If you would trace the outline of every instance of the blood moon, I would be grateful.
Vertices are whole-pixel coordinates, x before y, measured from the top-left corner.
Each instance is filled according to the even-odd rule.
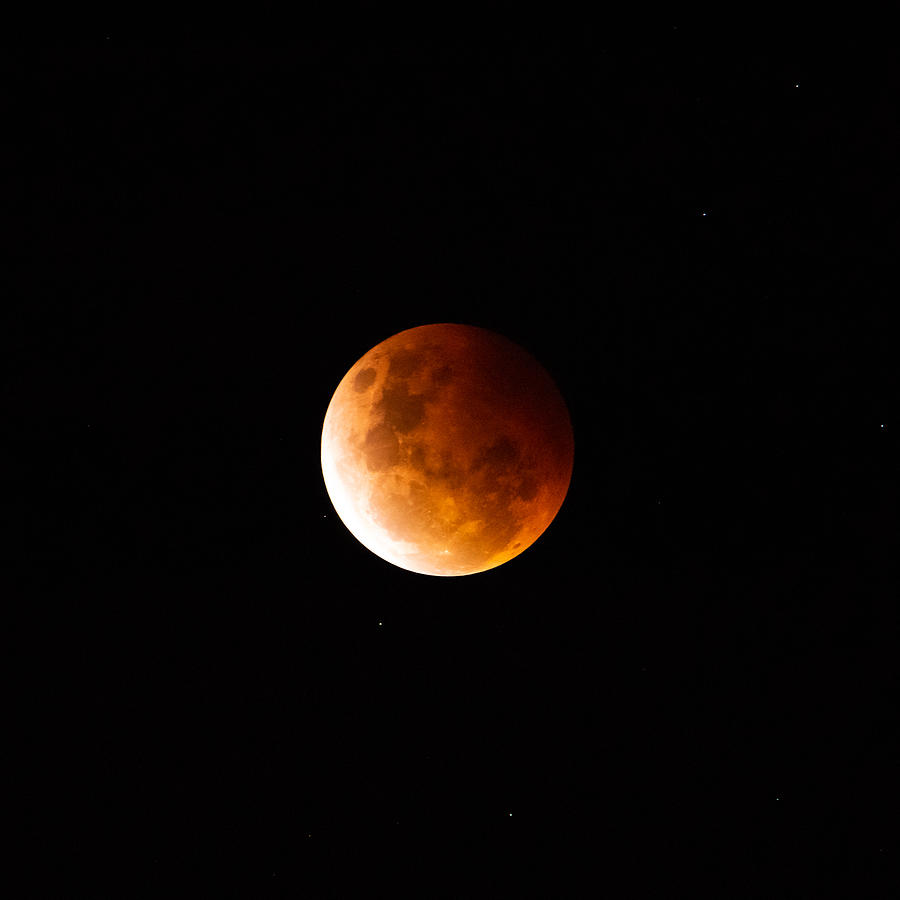
[[[482,328],[457,324],[430,324],[403,331],[376,345],[352,366],[338,386],[327,409],[322,433],[321,460],[326,489],[340,518],[354,536],[379,557],[399,567],[422,574],[452,576],[481,572],[508,562],[534,543],[554,519],[566,496],[573,468],[574,442],[567,406],[548,373],[528,352],[504,337]]]

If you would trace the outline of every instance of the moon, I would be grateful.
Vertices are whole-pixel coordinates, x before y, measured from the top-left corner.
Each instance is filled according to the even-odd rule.
[[[554,520],[568,492],[573,467],[574,439],[567,406],[549,374],[529,353],[505,337],[483,328],[458,324],[428,324],[402,331],[376,345],[351,367],[334,392],[324,418],[320,459],[326,488],[338,516],[359,542],[385,561],[412,572],[436,576],[460,576],[486,571],[510,561],[531,546]]]

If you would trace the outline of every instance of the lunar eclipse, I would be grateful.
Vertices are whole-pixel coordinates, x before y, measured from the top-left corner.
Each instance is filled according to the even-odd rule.
[[[409,571],[436,576],[458,576],[486,571],[510,561],[532,545],[553,521],[566,496],[573,468],[574,440],[567,406],[549,374],[529,353],[505,337],[482,328],[458,324],[431,324],[405,330],[376,345],[352,366],[338,385],[327,409],[322,432],[321,461],[327,492],[342,522],[363,545],[384,560]]]

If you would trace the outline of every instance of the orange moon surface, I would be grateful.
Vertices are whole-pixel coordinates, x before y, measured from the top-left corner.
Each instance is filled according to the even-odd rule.
[[[525,350],[497,333],[461,324],[431,324],[405,330],[376,345],[352,366],[338,386],[327,409],[322,433],[321,460],[326,489],[340,519],[361,543],[384,560],[409,571],[436,576],[459,576],[485,571],[506,563],[531,546],[552,522],[565,498],[573,471],[574,447],[572,426],[564,400],[546,370]]]

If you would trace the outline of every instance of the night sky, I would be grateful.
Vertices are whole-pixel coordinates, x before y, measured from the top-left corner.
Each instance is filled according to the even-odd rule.
[[[851,79],[846,64],[865,44],[721,39],[669,21],[645,31],[454,43],[328,40],[147,43],[111,32],[69,43],[7,48],[0,65],[4,88],[2,379],[2,481],[15,537],[5,542],[9,767],[4,775],[32,885],[111,878],[123,897],[194,881],[247,898],[281,890],[303,897],[659,896],[768,897],[775,883],[795,897],[820,896],[823,881],[841,896],[892,897],[878,882],[897,873],[898,594],[897,333],[890,325],[897,294],[898,72]],[[575,468],[567,500],[549,530],[518,559],[481,575],[437,579],[394,568],[357,543],[334,513],[321,477],[319,440],[326,407],[344,372],[372,346],[403,329],[438,321],[481,325],[516,341],[544,364],[566,398],[575,431]]]

